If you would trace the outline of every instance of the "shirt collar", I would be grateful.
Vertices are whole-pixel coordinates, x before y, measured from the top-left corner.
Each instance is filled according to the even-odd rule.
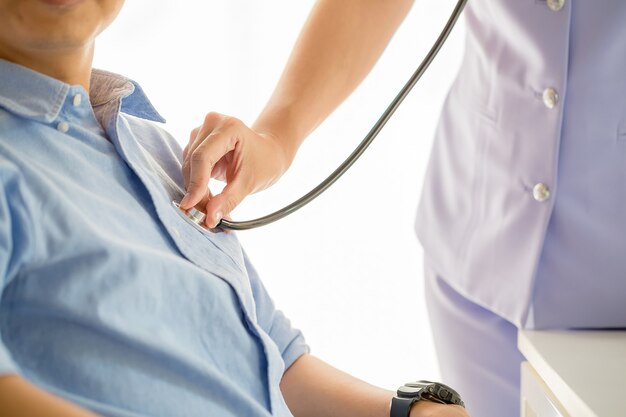
[[[0,59],[0,106],[22,117],[46,123],[51,123],[57,118],[62,109],[68,94],[73,90],[85,90],[80,86],[72,86],[22,66]],[[90,97],[93,108],[117,99],[121,99],[121,111],[130,115],[153,121],[166,122],[156,110],[147,97],[138,83],[120,75],[109,72],[94,69],[91,74]]]

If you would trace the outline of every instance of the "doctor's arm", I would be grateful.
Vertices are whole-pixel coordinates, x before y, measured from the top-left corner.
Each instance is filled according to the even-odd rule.
[[[251,129],[235,118],[213,113],[207,115],[203,124],[192,132],[189,143],[184,151],[183,173],[188,193],[180,205],[186,209],[199,205],[207,214],[207,225],[212,227],[223,217],[227,216],[247,195],[270,186],[288,169],[301,143],[359,84],[371,69],[409,10],[414,0],[318,0],[302,30],[274,92]],[[227,185],[221,193],[209,199],[207,185],[211,177],[226,181]]]
[[[281,384],[281,388],[287,404],[295,417],[389,417],[391,400],[393,392],[372,386],[333,367],[310,355],[305,354],[295,361],[284,374]],[[411,409],[410,417],[468,417],[466,410],[458,405],[441,404],[428,401],[418,401]]]

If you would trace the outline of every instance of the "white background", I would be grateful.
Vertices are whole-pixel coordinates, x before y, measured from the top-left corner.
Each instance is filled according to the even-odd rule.
[[[302,329],[315,355],[340,368],[370,382],[391,389],[411,379],[439,379],[439,372],[423,300],[422,253],[412,227],[432,139],[441,106],[461,59],[464,28],[461,20],[443,51],[377,139],[351,171],[308,207],[277,223],[252,231],[239,232],[240,238],[279,308],[285,311],[295,326]],[[314,2],[310,0],[189,0],[182,2],[159,0],[129,0],[116,22],[99,38],[94,66],[123,74],[140,82],[156,107],[168,121],[166,126],[184,146],[190,132],[210,110],[232,115],[251,125],[272,91],[301,26]],[[301,196],[334,170],[360,141],[418,65],[454,7],[455,0],[418,0],[372,73],[359,89],[306,141],[289,172],[271,189],[248,198],[232,215],[235,220],[253,219],[275,210]]]

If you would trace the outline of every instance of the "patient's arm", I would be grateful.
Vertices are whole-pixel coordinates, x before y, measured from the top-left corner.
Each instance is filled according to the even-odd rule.
[[[0,376],[0,416],[18,416],[41,417],[96,417],[96,415],[88,411],[50,394],[38,388],[17,375]]]
[[[389,417],[391,399],[394,393],[389,391],[372,386],[337,369],[310,355],[303,355],[291,365],[285,373],[281,382],[281,388],[287,404],[295,417]],[[426,401],[420,401],[411,408],[411,417],[468,417],[467,412],[461,406],[442,404]]]

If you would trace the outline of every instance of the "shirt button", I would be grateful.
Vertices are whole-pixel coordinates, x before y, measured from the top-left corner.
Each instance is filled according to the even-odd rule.
[[[75,94],[73,98],[73,106],[77,107],[80,106],[80,105],[82,101],[82,95],[80,94]]]
[[[550,195],[550,191],[547,185],[543,183],[537,183],[533,188],[533,197],[536,201],[541,202],[543,202],[549,199]]]
[[[171,230],[172,234],[173,234],[178,238],[182,237],[181,236],[180,233],[177,229],[173,228]]]
[[[547,0],[547,4],[550,9],[554,11],[558,11],[562,9],[565,3],[565,0]]]
[[[559,98],[557,91],[553,88],[549,87],[551,88],[546,88],[543,92],[542,96],[543,102],[546,107],[550,109],[554,108],[557,105]]]
[[[69,124],[65,122],[62,121],[57,124],[57,130],[63,133],[67,133],[69,129]]]

